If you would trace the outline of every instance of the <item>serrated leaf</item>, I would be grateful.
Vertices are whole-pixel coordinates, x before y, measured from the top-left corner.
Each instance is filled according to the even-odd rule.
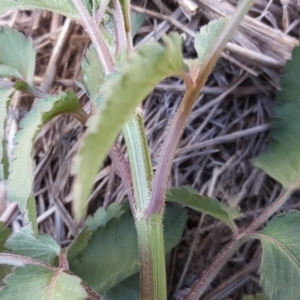
[[[70,264],[70,270],[75,274],[82,278],[90,287],[101,294],[107,291],[117,284],[138,271],[139,261],[138,257],[137,236],[134,221],[130,211],[128,211],[117,218],[110,220],[105,227],[101,226],[95,231],[92,237],[89,241],[86,249],[74,262]],[[168,252],[179,242],[187,217],[186,211],[180,208],[168,207],[164,219],[165,252]]]
[[[218,219],[226,224],[231,228],[233,228],[233,220],[241,216],[237,207],[231,207],[225,204],[220,202],[216,199],[211,197],[205,197],[195,193],[191,193],[185,186],[180,188],[174,188],[168,191],[166,195],[166,200],[169,201],[176,202],[206,214]]]
[[[99,29],[101,30],[101,34],[108,48],[109,52],[114,59],[115,62],[121,61],[119,55],[115,56],[117,48],[115,29],[114,20],[109,13],[105,13],[103,17],[102,22],[103,29]]]
[[[88,49],[84,58],[81,65],[82,71],[83,82],[82,82],[87,92],[89,97],[94,104],[96,104],[96,100],[100,93],[100,89],[102,84],[103,84],[105,76],[105,73],[104,73],[96,51],[93,45],[91,45]]]
[[[98,208],[93,216],[88,216],[85,222],[87,227],[84,227],[77,236],[72,243],[68,246],[67,251],[68,263],[72,262],[77,257],[86,249],[87,245],[93,234],[93,231],[95,231],[101,226],[105,226],[110,220],[114,218],[118,219],[124,212],[129,210],[128,202],[124,202],[123,204],[113,203],[106,209],[103,207]]]
[[[5,246],[4,246],[7,240],[11,234],[11,229],[7,227],[5,227],[5,223],[1,222],[0,223],[0,252],[4,252],[2,251],[6,250]]]
[[[4,281],[8,284],[0,290],[0,299],[11,300],[21,299],[40,300],[64,300],[68,299],[77,300],[82,300],[87,299],[87,294],[81,283],[81,279],[75,276],[65,273],[59,269],[54,271],[38,266],[32,266],[29,265],[16,268],[13,273],[6,277]]]
[[[84,227],[79,233],[69,246],[67,248],[67,259],[69,263],[70,263],[83,252],[86,248],[88,244],[88,241],[91,239],[93,232],[86,227]]]
[[[35,66],[35,61],[36,53],[33,47],[31,40],[26,38],[24,35],[19,32],[8,27],[0,27],[0,77],[16,77],[25,80],[28,84],[32,85],[33,81]],[[2,1],[0,1],[0,13],[1,9]]]
[[[35,138],[41,129],[43,125],[57,115],[65,113],[75,113],[82,110],[75,94],[71,91],[67,91],[54,96],[47,96],[46,98],[38,100],[37,104],[32,109],[21,122],[20,125],[21,130],[18,131],[14,139],[15,146],[13,150],[9,178],[7,184],[7,193],[8,197],[11,202],[17,202],[21,211],[25,213],[25,222],[32,222],[33,229],[37,232],[35,201],[32,195],[33,173],[33,169],[32,154]]]
[[[106,91],[103,95],[101,101],[102,104],[100,113],[90,119],[88,123],[88,129],[82,142],[82,146],[75,160],[73,167],[73,173],[77,175],[73,186],[74,206],[73,206],[76,219],[81,219],[86,212],[88,195],[91,191],[94,178],[96,174],[107,154],[109,149],[122,127],[134,111],[134,110],[160,81],[167,77],[183,73],[183,63],[181,49],[181,37],[177,34],[172,34],[164,38],[165,48],[154,41],[140,47],[139,50],[132,55],[127,62],[121,64],[118,76],[112,76],[104,85],[103,90]]]
[[[6,128],[7,108],[11,96],[13,92],[13,90],[0,88],[0,144],[1,142],[0,151],[0,181],[3,181],[7,179],[8,173],[8,160],[6,148],[5,132]]]
[[[129,208],[125,203],[121,205],[115,202],[116,203],[112,203],[106,210],[104,207],[100,207],[95,213],[93,216],[88,216],[85,222],[85,223],[88,227],[90,230],[94,231],[100,227],[101,226],[105,226],[110,220],[114,218],[119,218],[126,210],[127,212]]]
[[[5,65],[1,65],[0,63],[0,78],[8,78],[13,77],[20,78],[22,77],[20,73],[14,68],[10,66]],[[0,29],[1,31],[1,27]]]
[[[285,73],[281,78],[281,90],[277,92],[276,100],[274,108],[274,117],[271,123],[271,140],[269,150],[261,154],[252,161],[253,165],[263,170],[270,176],[282,184],[286,188],[293,184],[300,174],[300,154],[299,156],[300,142],[299,136],[300,128],[300,120],[299,116],[300,106],[300,100],[299,96],[300,92],[300,80],[299,76],[300,62],[300,47],[295,47],[292,53],[292,59],[288,61],[285,67]]]
[[[211,52],[213,48],[220,36],[223,31],[229,20],[229,18],[227,17],[222,17],[218,19],[210,22],[206,25],[202,27],[201,27],[200,31],[196,34],[194,42],[194,46],[196,50],[199,64],[202,65],[206,62],[206,60]]]
[[[3,281],[6,276],[12,272],[12,267],[8,265],[0,265],[0,288],[5,285],[4,281]]]
[[[131,29],[132,37],[134,37],[144,22],[146,18],[146,15],[141,13],[139,13],[132,11],[131,14]]]
[[[241,300],[269,300],[269,299],[265,294],[259,293],[261,294],[247,295],[243,296],[243,299]]]
[[[15,254],[7,253],[0,253],[0,264],[14,266],[18,266],[16,267],[27,265],[33,265],[44,266],[47,268],[53,269],[55,268],[38,260],[23,256]]]
[[[108,300],[139,300],[140,298],[140,286],[139,273],[137,273],[129,277],[115,286],[104,295],[105,299]]]
[[[260,276],[260,282],[266,295],[272,300],[300,300],[300,288],[299,284],[300,280],[300,216],[298,211],[290,211],[281,215],[275,216],[261,232],[259,235],[262,245],[263,251],[261,265],[259,270]]]
[[[79,15],[74,5],[73,4],[72,0],[50,0],[52,1],[46,0],[0,0],[0,14],[10,10],[24,10],[39,9],[52,11],[66,16],[75,19],[79,19]]]
[[[12,234],[10,238],[9,238],[4,246],[14,254],[22,255],[24,256],[33,258],[49,264],[54,264],[55,258],[56,260],[60,253],[60,247],[55,240],[51,237],[45,234],[40,234],[37,236],[34,235],[30,227],[27,226],[22,228],[19,232]]]

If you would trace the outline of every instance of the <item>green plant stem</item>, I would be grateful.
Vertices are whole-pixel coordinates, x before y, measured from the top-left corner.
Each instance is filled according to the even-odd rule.
[[[142,115],[138,111],[128,122],[124,127],[123,131],[129,155],[134,191],[135,203],[132,209],[135,219],[135,223],[137,230],[140,264],[141,300],[154,300],[158,299],[162,300],[166,300],[166,280],[165,259],[162,218],[162,214],[153,214],[146,219],[144,212],[148,205],[151,191],[151,185],[153,176],[149,150],[146,138]]]
[[[150,216],[154,212],[158,213],[162,211],[164,206],[164,197],[166,190],[167,183],[175,152],[189,116],[200,93],[206,81],[217,61],[222,51],[231,37],[246,13],[247,13],[254,1],[255,0],[241,0],[234,14],[218,40],[196,78],[194,85],[187,85],[187,90],[181,103],[172,122],[166,139],[163,145],[161,154],[157,168],[156,175],[154,179],[152,194],[149,208],[147,210],[147,216]]]
[[[140,264],[141,292],[140,299],[145,300],[163,300],[167,299],[166,275],[165,262],[165,257],[163,237],[162,215],[154,214],[147,219],[145,217],[141,217],[136,220],[136,226],[137,228]]]
[[[141,287],[140,292],[141,294],[140,299],[145,300],[165,300],[167,297],[165,259],[163,232],[163,222],[162,213],[153,215],[147,218],[144,213],[149,204],[153,174],[152,166],[144,124],[142,107],[138,107],[134,114],[123,128],[123,132],[129,156],[132,178],[134,194],[134,202],[130,201],[137,231],[138,243],[140,262],[140,277]],[[116,36],[119,54],[125,53],[130,55],[133,51],[131,34],[130,13],[129,0],[122,1],[123,14],[118,14],[119,19],[116,19],[116,25],[121,24],[115,28],[117,32]],[[115,1],[112,1],[117,12],[120,10]],[[121,16],[124,19],[120,20]]]
[[[134,193],[135,201],[135,208],[137,212],[141,212],[145,210],[149,202],[150,195],[151,191],[151,185],[153,178],[153,174],[151,161],[149,151],[148,144],[146,138],[142,115],[138,112],[132,116],[123,128],[123,132],[129,155],[129,162],[130,162]]]

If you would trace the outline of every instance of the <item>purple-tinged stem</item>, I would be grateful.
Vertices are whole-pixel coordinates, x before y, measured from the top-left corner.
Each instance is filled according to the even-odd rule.
[[[285,191],[263,212],[247,227],[243,233],[242,233],[235,239],[221,250],[209,267],[204,271],[200,278],[194,282],[188,294],[183,300],[197,300],[202,296],[206,289],[222,268],[226,264],[229,259],[242,244],[251,238],[255,238],[253,232],[261,225],[285,203],[288,199],[297,186],[299,186],[300,176],[291,187]]]
[[[126,59],[127,49],[127,40],[125,32],[125,28],[123,20],[122,10],[120,4],[118,0],[112,0],[112,1],[114,8],[115,13],[113,17],[113,21],[116,35],[115,37],[116,41],[116,50],[115,57],[122,56],[120,57]]]
[[[149,216],[154,213],[158,213],[162,211],[164,206],[164,199],[168,177],[178,143],[186,124],[188,118],[194,105],[199,93],[198,89],[194,88],[187,90],[173,120],[170,128],[163,145],[161,155],[158,164],[156,173],[154,179],[152,194],[150,204],[145,215]]]
[[[195,80],[193,85],[187,86],[187,90],[181,103],[172,122],[166,139],[163,145],[154,180],[150,204],[145,215],[149,216],[154,213],[160,213],[164,207],[164,197],[166,190],[167,183],[176,149],[184,129],[189,116],[198,97],[206,81],[217,61],[222,51],[247,12],[251,6],[254,0],[241,0],[234,14],[228,24],[223,31],[210,53]]]
[[[134,200],[134,196],[132,190],[132,180],[130,168],[129,164],[127,160],[119,147],[115,144],[111,149],[109,153],[109,155],[117,171],[117,172],[120,177],[125,188],[129,199],[130,205],[132,209],[135,208]]]
[[[237,239],[227,244],[203,273],[200,279],[194,282],[188,294],[183,300],[195,300],[200,299],[206,289],[222,268],[229,259],[242,244],[247,241],[248,237],[244,235],[240,235]]]
[[[97,53],[105,75],[107,75],[113,71],[114,69],[114,64],[113,60],[105,43],[102,37],[98,28],[98,26],[96,23],[89,14],[86,8],[81,0],[72,0],[73,3],[80,15],[84,26],[91,39],[93,44],[95,47]]]
[[[99,4],[99,8],[97,12],[96,11],[96,16],[94,16],[96,23],[97,24],[99,24],[101,21],[105,13],[107,7],[110,1],[111,0],[102,0]]]

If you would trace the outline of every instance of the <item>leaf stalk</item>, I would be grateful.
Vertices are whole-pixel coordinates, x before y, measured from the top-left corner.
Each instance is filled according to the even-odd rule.
[[[200,279],[194,282],[189,293],[184,300],[195,300],[199,298],[204,292],[214,278],[229,259],[241,245],[250,239],[257,238],[257,237],[254,233],[254,231],[272,216],[289,198],[300,182],[300,175],[295,181],[293,185],[288,189],[282,192],[280,196],[263,212],[247,227],[243,233],[242,233],[235,239],[230,243],[224,247],[221,251],[216,257],[212,263],[203,273]]]
[[[94,45],[105,74],[106,75],[107,75],[112,72],[114,68],[114,64],[112,58],[106,45],[101,35],[97,25],[96,23],[91,16],[90,16],[88,11],[81,0],[72,0],[73,3],[81,17],[82,22]]]

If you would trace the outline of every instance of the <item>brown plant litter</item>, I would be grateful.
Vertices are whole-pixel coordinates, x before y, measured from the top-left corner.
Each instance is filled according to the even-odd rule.
[[[267,147],[269,139],[269,125],[276,88],[279,88],[279,77],[286,60],[290,58],[292,49],[297,45],[300,33],[299,5],[296,0],[284,1],[257,0],[255,4],[226,48],[209,79],[192,113],[176,154],[170,180],[170,186],[191,185],[205,195],[213,196],[232,205],[240,205],[243,215],[238,224],[243,228],[280,193],[280,186],[250,164],[249,160]],[[40,231],[49,233],[63,246],[68,245],[79,229],[71,214],[71,183],[70,168],[82,130],[81,126],[64,115],[44,126],[37,140],[34,154],[35,172],[34,190],[37,202]],[[79,92],[75,82],[80,78],[80,63],[90,42],[81,26],[56,14],[40,11],[14,11],[1,15],[0,25],[9,25],[31,37],[37,50],[37,65],[35,81],[44,91],[54,93],[71,87]],[[236,4],[236,0],[183,0],[177,1],[150,0],[146,1],[133,1],[132,10],[146,14],[146,20],[135,38],[135,47],[152,39],[160,40],[163,35],[171,31],[185,32],[186,36],[183,49],[185,57],[196,57],[192,42],[196,31],[209,21],[232,13]],[[229,230],[219,222],[209,217],[190,211],[182,241],[174,250],[168,265],[168,285],[169,299],[179,299],[186,294],[186,290],[227,242],[232,238]],[[252,241],[243,246],[222,270],[209,289],[203,300],[241,299],[244,293],[248,294],[260,291],[257,273],[261,250],[258,242]],[[184,85],[181,80],[171,78],[159,84],[144,102],[146,129],[155,167],[164,133],[182,97]],[[95,180],[95,189],[90,198],[90,214],[102,205],[107,206],[114,201],[123,201],[125,190],[109,159]],[[13,137],[18,128],[19,122],[35,101],[32,97],[15,93],[9,115],[7,135],[8,148],[11,152]],[[1,186],[1,219],[17,231],[22,225],[22,218],[15,204],[6,203],[5,190]],[[289,208],[299,208],[296,194],[289,203]],[[83,106],[87,100],[85,95],[79,94]],[[124,152],[122,136],[117,141]]]

